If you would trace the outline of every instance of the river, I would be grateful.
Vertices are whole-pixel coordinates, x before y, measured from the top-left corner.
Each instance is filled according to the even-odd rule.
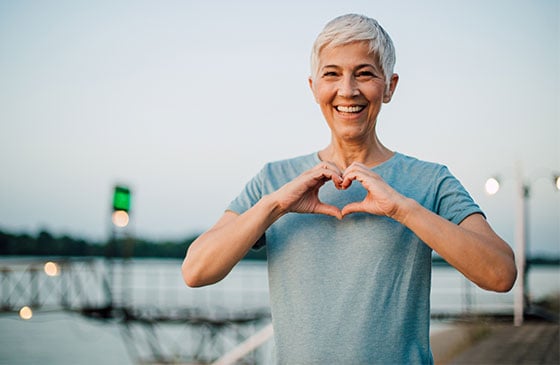
[[[16,312],[1,312],[0,317],[0,364],[134,364],[141,359],[149,358],[155,349],[166,355],[191,353],[196,350],[221,352],[219,348],[210,349],[204,342],[214,341],[215,347],[230,348],[268,322],[266,318],[248,325],[214,327],[206,325],[190,327],[175,323],[161,324],[156,323],[123,325],[122,318],[115,320],[102,320],[87,318],[78,313],[61,310],[57,302],[69,284],[62,284],[64,275],[40,279],[38,292],[42,299],[43,307],[35,310],[31,319],[22,321]],[[113,270],[114,302],[137,308],[144,308],[144,313],[173,313],[182,308],[196,309],[203,317],[214,318],[242,313],[262,311],[268,309],[268,292],[266,264],[262,262],[241,262],[222,282],[210,287],[196,289],[186,288],[180,276],[180,260],[147,259],[115,264]],[[449,267],[435,266],[433,270],[431,303],[433,313],[512,313],[513,293],[498,294],[481,290],[463,278],[461,274]],[[85,299],[92,303],[105,300],[99,280],[91,280],[93,270],[107,270],[105,263],[101,260],[82,266],[73,265],[72,281],[83,281],[85,289],[73,288],[67,300],[75,303]],[[556,266],[534,266],[529,272],[528,288],[533,299],[538,299],[560,291],[560,268]],[[31,293],[21,286],[30,281],[24,276],[29,275],[23,263],[17,277],[3,277],[0,302],[5,306],[10,303],[20,305],[17,298],[6,298],[21,292],[23,297]],[[272,351],[269,343],[261,351],[260,358],[267,358]],[[14,264],[17,259],[0,258],[0,265]],[[433,321],[432,332],[441,329],[446,323]]]

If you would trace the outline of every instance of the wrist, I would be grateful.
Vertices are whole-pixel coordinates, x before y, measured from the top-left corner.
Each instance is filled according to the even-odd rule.
[[[269,218],[270,223],[274,222],[285,214],[287,213],[286,209],[282,207],[282,204],[276,199],[275,199],[273,194],[269,194],[262,197],[261,200],[256,204],[264,210]]]
[[[399,205],[397,211],[390,217],[402,224],[406,226],[408,221],[410,217],[420,206],[414,199],[403,197],[403,198]]]

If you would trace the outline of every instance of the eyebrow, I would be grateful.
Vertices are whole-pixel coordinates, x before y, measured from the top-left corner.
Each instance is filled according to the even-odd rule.
[[[355,69],[359,69],[367,67],[371,67],[375,69],[379,69],[378,68],[376,65],[369,63],[365,63],[357,66]],[[332,64],[321,67],[321,69],[330,68],[341,68],[341,66]]]

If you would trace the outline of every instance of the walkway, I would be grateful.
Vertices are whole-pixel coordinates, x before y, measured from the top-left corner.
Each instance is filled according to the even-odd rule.
[[[434,338],[432,342],[436,364],[463,365],[469,364],[486,365],[505,364],[510,365],[514,364],[533,365],[560,365],[560,325],[557,323],[530,321],[519,327],[503,323],[495,324],[473,324],[459,326],[459,330],[450,330],[441,334],[440,338]]]

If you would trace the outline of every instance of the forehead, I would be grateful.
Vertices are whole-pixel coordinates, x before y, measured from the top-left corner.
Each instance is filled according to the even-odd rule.
[[[368,41],[359,41],[341,45],[329,45],[323,48],[319,53],[319,69],[326,67],[344,67],[360,65],[370,65],[378,69],[379,67],[378,57],[370,51],[370,45]]]

